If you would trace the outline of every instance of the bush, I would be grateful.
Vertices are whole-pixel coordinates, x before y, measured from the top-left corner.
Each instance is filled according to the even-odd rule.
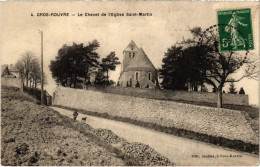
[[[34,97],[38,100],[41,101],[41,90],[36,88],[35,90],[35,88],[25,87],[23,88],[24,92],[28,93],[28,94],[33,96]],[[45,91],[44,94],[44,104],[47,104],[46,93]]]
[[[245,94],[245,92],[243,88],[244,87],[241,87],[239,93],[240,94]]]

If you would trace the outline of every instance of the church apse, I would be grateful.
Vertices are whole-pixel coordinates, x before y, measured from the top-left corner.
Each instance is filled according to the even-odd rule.
[[[119,79],[119,85],[123,87],[133,87],[150,88],[154,88],[156,85],[157,76],[157,72],[154,66],[142,48],[138,48],[134,41],[131,41],[128,45],[123,52],[123,60],[122,67]]]

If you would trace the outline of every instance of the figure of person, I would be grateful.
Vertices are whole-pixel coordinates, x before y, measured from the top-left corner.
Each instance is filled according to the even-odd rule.
[[[75,122],[78,115],[78,112],[76,111],[74,111],[73,116],[74,118],[74,120]]]
[[[244,46],[245,48],[245,41],[241,35],[239,34],[238,29],[238,24],[242,26],[246,26],[248,25],[241,22],[240,21],[244,19],[244,18],[237,15],[235,11],[232,15],[232,17],[229,22],[227,26],[225,27],[225,31],[228,32],[230,32],[231,38],[231,47],[232,45],[233,49],[237,49],[238,46]]]

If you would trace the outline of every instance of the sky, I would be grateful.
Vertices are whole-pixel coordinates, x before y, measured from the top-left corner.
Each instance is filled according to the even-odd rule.
[[[141,46],[156,68],[160,68],[162,64],[162,60],[167,49],[176,43],[191,37],[188,29],[199,26],[204,30],[213,25],[217,24],[217,10],[244,8],[250,7],[252,11],[255,50],[249,53],[259,59],[259,2],[253,2],[168,2],[164,1],[158,2],[82,2],[45,2],[1,2],[1,64],[15,64],[24,52],[30,51],[40,58],[41,52],[41,40],[39,30],[43,30],[44,58],[44,70],[47,75],[48,84],[44,86],[51,94],[55,89],[56,85],[52,77],[48,67],[51,60],[54,60],[59,48],[66,44],[70,45],[74,42],[87,44],[91,41],[95,39],[100,43],[100,47],[97,51],[102,59],[114,50],[122,63],[123,51],[132,39],[140,49]],[[259,105],[259,82],[254,80],[245,79],[235,85],[238,91],[242,86],[249,97],[249,103],[255,105]],[[151,13],[153,16],[117,16],[119,17],[108,16],[109,13]],[[69,13],[69,16],[37,16],[37,13]],[[110,73],[110,78],[117,82],[121,68],[119,65],[115,71]],[[85,16],[85,13],[95,14],[99,12],[100,16]],[[240,72],[234,75],[234,78],[239,77]],[[227,83],[224,90],[228,89],[229,85]],[[107,16],[101,16],[101,13],[106,13]],[[77,16],[82,13],[84,16]]]

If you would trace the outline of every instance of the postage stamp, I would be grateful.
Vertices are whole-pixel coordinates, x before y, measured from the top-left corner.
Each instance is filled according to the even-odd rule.
[[[227,25],[225,26],[220,26],[219,35],[220,43],[220,51],[223,52],[232,50],[233,51],[253,50],[254,48],[253,33],[252,26],[251,11],[250,7],[245,9],[227,10],[222,10],[217,12],[218,20],[218,24],[221,25]]]

